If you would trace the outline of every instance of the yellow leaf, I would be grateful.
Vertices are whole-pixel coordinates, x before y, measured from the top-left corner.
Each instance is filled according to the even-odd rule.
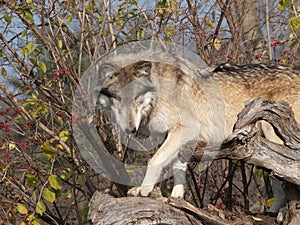
[[[287,58],[281,58],[279,62],[281,64],[285,64],[287,62]]]
[[[4,79],[7,75],[7,72],[5,68],[2,68],[1,71],[1,75]]]
[[[252,219],[259,222],[262,221],[264,220],[262,219],[261,218],[252,216]]]
[[[205,18],[204,20],[206,25],[209,29],[213,29],[213,24],[212,20],[208,19],[210,18]]]
[[[42,224],[37,221],[37,220],[33,220],[32,223],[32,225],[40,225]]]
[[[49,182],[52,188],[56,190],[60,190],[62,187],[62,182],[60,178],[56,175],[51,175],[49,178]]]
[[[46,211],[46,207],[44,203],[40,201],[39,201],[36,206],[36,212],[42,216],[45,211]]]
[[[54,202],[56,198],[56,194],[54,192],[47,188],[46,187],[43,191],[43,197],[46,201],[50,202]]]
[[[69,24],[72,22],[73,16],[69,16],[68,18],[67,16],[66,23]]]
[[[59,133],[59,137],[65,142],[69,139],[69,131],[62,131]]]
[[[34,218],[35,220],[35,218],[34,214],[30,214],[32,215],[28,215],[26,219],[28,221],[32,221]]]
[[[8,147],[8,149],[9,151],[14,149],[16,147],[16,143],[14,142],[9,142]]]
[[[58,45],[60,49],[63,47],[63,43],[62,40],[58,40]]]
[[[220,50],[221,46],[221,40],[217,38],[215,38],[214,41],[214,46],[216,50]]]
[[[274,202],[275,198],[274,197],[267,200],[267,207],[270,208]]]
[[[47,68],[44,62],[40,62],[40,68],[44,74],[45,73],[47,72]]]
[[[26,206],[24,204],[20,203],[18,203],[17,206],[17,210],[20,214],[24,215],[28,214],[28,210]]]
[[[55,155],[56,151],[50,144],[50,141],[48,140],[46,141],[42,144],[41,148],[47,156],[51,157]]]

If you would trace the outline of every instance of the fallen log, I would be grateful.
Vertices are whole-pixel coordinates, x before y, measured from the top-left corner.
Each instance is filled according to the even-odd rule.
[[[170,225],[199,225],[203,224],[216,225],[245,224],[245,225],[252,224],[250,216],[234,216],[230,213],[226,214],[212,206],[210,206],[206,209],[199,209],[182,199],[176,198],[164,198],[160,196],[155,198],[135,197],[129,197],[115,198],[108,194],[104,194],[100,192],[95,192],[89,204],[89,212],[88,219],[95,225],[122,225],[126,224],[145,225],[159,224]],[[160,191],[156,189],[154,192],[158,193]]]

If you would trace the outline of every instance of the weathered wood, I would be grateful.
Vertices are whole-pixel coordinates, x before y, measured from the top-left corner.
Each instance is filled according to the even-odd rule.
[[[300,202],[298,201],[290,201],[288,205],[288,210],[286,215],[283,221],[283,225],[299,225],[300,221]]]
[[[161,197],[156,199],[141,197],[137,197],[115,198],[108,194],[103,194],[99,192],[95,192],[89,204],[89,220],[95,225],[122,225],[126,224],[145,225],[157,224],[172,225],[198,225],[202,224],[217,225],[244,224],[252,224],[249,217],[235,218],[226,219],[221,210],[217,210],[212,206],[207,209],[199,209],[190,204],[182,199],[176,198],[163,198]]]

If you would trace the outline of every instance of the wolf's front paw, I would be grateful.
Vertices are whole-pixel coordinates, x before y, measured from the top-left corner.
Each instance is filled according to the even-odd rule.
[[[140,187],[135,187],[129,190],[127,194],[129,196],[141,196],[145,197],[149,196],[152,191],[154,187],[155,186],[142,186]]]
[[[182,184],[178,184],[174,186],[171,194],[171,197],[183,198],[184,196],[185,191],[184,189],[184,185]]]

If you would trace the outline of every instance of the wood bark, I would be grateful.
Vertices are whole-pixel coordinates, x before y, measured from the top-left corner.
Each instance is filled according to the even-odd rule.
[[[151,194],[151,198],[139,197],[129,197],[115,198],[108,194],[104,194],[99,192],[95,192],[89,204],[89,220],[95,225],[122,225],[126,224],[145,225],[159,224],[168,225],[200,225],[204,224],[215,225],[229,225],[233,222],[236,224],[245,224],[243,225],[251,224],[249,215],[241,218],[232,216],[230,213],[226,214],[212,206],[210,206],[206,209],[199,209],[182,199],[176,198],[167,198],[161,197],[157,189],[153,192],[157,194]],[[226,218],[230,216],[230,220]]]

